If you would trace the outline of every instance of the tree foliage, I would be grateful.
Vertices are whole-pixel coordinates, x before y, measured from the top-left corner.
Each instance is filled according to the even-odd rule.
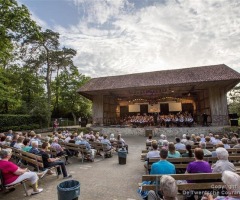
[[[228,99],[229,113],[237,113],[239,117],[240,115],[240,86],[237,86],[235,87],[230,91],[228,95]]]
[[[43,31],[31,18],[31,16],[26,6],[20,5],[14,0],[0,0],[0,90],[0,114],[29,114],[40,120],[41,126],[47,123],[49,124],[52,113],[54,117],[71,116],[76,120],[76,116],[83,115],[90,115],[91,102],[77,94],[77,89],[89,79],[78,72],[77,67],[73,64],[73,59],[76,54],[75,50],[70,48],[62,47],[59,41],[59,33],[53,31],[48,29]]]

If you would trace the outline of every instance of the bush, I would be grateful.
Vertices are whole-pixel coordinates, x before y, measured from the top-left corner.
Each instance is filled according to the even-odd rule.
[[[35,129],[40,128],[39,121],[40,120],[36,117],[33,117],[29,115],[2,115],[1,113],[0,118],[0,131],[5,131],[12,130],[16,131],[19,130],[31,130]]]

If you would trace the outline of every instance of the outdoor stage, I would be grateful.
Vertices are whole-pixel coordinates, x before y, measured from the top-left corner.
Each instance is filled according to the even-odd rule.
[[[224,128],[228,127],[230,126],[212,126],[204,127],[200,126],[192,127],[175,127],[163,128],[165,127],[158,128],[153,126],[151,127],[136,128],[128,127],[120,127],[114,126],[116,127],[111,126],[105,127],[98,126],[96,127],[91,127],[91,129],[104,133],[108,135],[112,133],[116,136],[115,137],[119,134],[123,136],[133,135],[140,136],[145,136],[152,133],[153,137],[158,137],[162,134],[166,135],[168,137],[182,137],[183,134],[187,134],[189,135],[193,134],[198,135],[202,134],[206,135],[210,133],[210,132],[218,134],[220,134],[224,132]]]

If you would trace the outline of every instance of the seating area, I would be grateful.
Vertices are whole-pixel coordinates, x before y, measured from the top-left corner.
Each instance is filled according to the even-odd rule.
[[[79,180],[81,184],[81,192],[80,199],[96,199],[96,194],[91,193],[91,189],[93,186],[97,193],[102,194],[102,195],[99,199],[109,199],[107,195],[109,189],[113,191],[116,184],[120,184],[122,187],[122,191],[130,191],[126,194],[120,191],[115,191],[113,197],[116,199],[139,199],[139,194],[137,194],[138,184],[143,181],[148,181],[159,179],[159,176],[153,175],[148,175],[144,173],[143,163],[139,159],[139,154],[146,146],[146,137],[140,136],[139,137],[133,136],[124,136],[129,145],[130,152],[127,156],[127,165],[119,165],[117,153],[113,151],[113,157],[110,159],[104,159],[103,156],[96,156],[94,162],[86,162],[86,160],[82,161],[81,152],[78,157],[73,156],[69,158],[70,164],[66,166],[73,176],[73,179]],[[62,181],[61,177],[57,179],[55,175],[53,175],[44,177],[39,184],[44,186],[44,190],[55,191],[51,196],[56,199],[56,186]],[[172,160],[169,159],[170,162],[175,163],[176,168],[182,169],[186,169],[187,163],[193,160],[193,158],[172,158]],[[16,191],[5,194],[0,193],[0,199],[2,195],[9,200],[14,199],[14,194],[19,193],[19,195],[24,196],[24,190],[20,187],[16,187]],[[143,190],[154,189],[152,188],[158,189],[159,185],[155,184],[151,184],[150,186],[142,186]],[[47,194],[44,192],[36,196],[36,199],[48,198]],[[239,159],[235,156],[231,154],[229,158],[231,161],[238,162]],[[213,162],[217,160],[216,158],[206,157],[205,160]],[[95,151],[98,147],[102,155],[103,153],[100,145],[95,145]],[[194,179],[194,175],[190,175],[184,180],[188,180]],[[228,151],[237,154],[238,150],[229,149]],[[177,180],[182,180],[184,174],[178,174],[183,176],[175,179]],[[158,161],[158,157],[154,160],[149,160],[150,162],[154,162]],[[216,179],[220,177],[216,174],[216,178],[212,177],[210,179]],[[179,197],[180,199],[184,196],[179,192]],[[192,189],[197,185],[199,184],[193,184]],[[169,140],[174,141],[174,138],[169,138]],[[95,142],[90,142],[93,147]],[[183,191],[185,186],[180,186]],[[152,139],[158,139],[157,137]],[[100,180],[104,180],[104,182],[100,181]],[[88,186],[92,184],[92,187]]]
[[[174,165],[176,170],[176,174],[168,174],[175,179],[177,184],[179,195],[183,198],[187,198],[187,192],[192,191],[195,196],[195,199],[201,199],[201,198],[205,191],[207,191],[218,196],[220,187],[224,188],[224,184],[221,179],[222,177],[222,173],[188,173],[187,171],[189,163],[194,162],[196,159],[194,153],[195,148],[201,149],[203,145],[209,154],[205,156],[202,153],[202,160],[208,163],[213,166],[219,159],[215,151],[220,147],[225,151],[224,156],[224,161],[227,157],[227,159],[235,168],[235,173],[240,175],[240,151],[239,144],[240,140],[236,138],[236,133],[232,138],[228,138],[224,135],[220,140],[218,134],[215,139],[214,134],[209,134],[211,135],[204,137],[203,135],[201,141],[199,136],[190,138],[193,145],[189,145],[188,149],[193,152],[192,157],[186,157],[186,153],[189,151],[186,149],[185,142],[188,142],[185,135],[182,140],[176,138],[175,144],[166,140],[166,136],[162,135],[159,141],[153,140],[151,136],[147,139],[145,145],[146,149],[142,150],[141,155],[141,159],[147,163],[145,164],[147,173],[142,176],[142,181],[139,185],[141,191],[146,192],[152,190],[158,193],[161,188],[159,184],[160,179],[163,174],[151,174],[152,165],[162,159],[159,152],[159,157],[148,157],[148,156],[157,154],[147,154],[152,151],[156,151],[160,152],[162,148],[169,153],[173,149],[170,146],[170,142],[175,146],[174,151],[180,154],[175,153],[176,157],[172,158],[166,158],[166,161]],[[206,145],[205,137],[208,141],[208,137],[212,139],[209,145]],[[162,145],[162,139],[164,138],[166,142],[165,143],[169,144],[169,150],[167,145]],[[180,147],[183,149],[176,149]],[[212,187],[216,185],[216,188]],[[142,193],[145,195],[147,193]]]

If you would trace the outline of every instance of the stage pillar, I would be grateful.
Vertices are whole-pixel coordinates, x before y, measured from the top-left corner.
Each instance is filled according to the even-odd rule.
[[[227,100],[226,91],[224,88],[212,87],[214,88],[209,88],[209,97],[212,121],[212,125],[218,126],[227,125],[229,124],[228,119],[228,115]]]

